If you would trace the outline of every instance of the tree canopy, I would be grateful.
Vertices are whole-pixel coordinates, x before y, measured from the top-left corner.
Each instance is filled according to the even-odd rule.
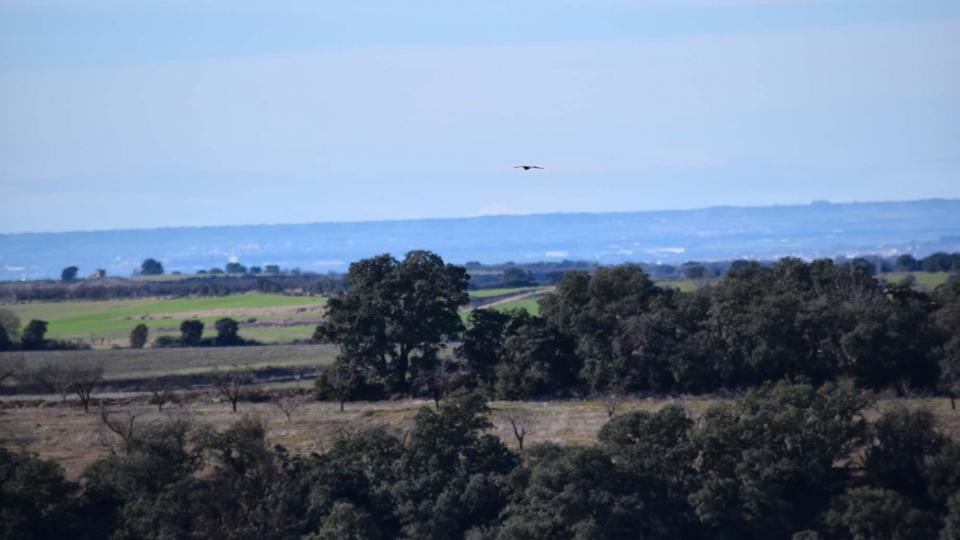
[[[409,364],[437,355],[443,343],[457,335],[463,329],[458,309],[470,301],[466,292],[469,276],[463,267],[445,263],[438,255],[425,251],[410,251],[401,262],[387,254],[352,263],[347,276],[348,290],[342,297],[329,299],[326,319],[315,331],[315,339],[337,343],[340,349],[338,361],[356,364],[364,368],[391,392],[403,392],[409,389]]]

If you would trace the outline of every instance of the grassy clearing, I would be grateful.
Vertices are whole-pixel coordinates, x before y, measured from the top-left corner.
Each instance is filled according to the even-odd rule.
[[[343,413],[335,403],[309,401],[293,415],[293,422],[288,422],[272,403],[240,403],[238,413],[231,413],[229,404],[221,401],[210,391],[196,396],[182,404],[168,407],[162,415],[146,402],[145,397],[114,397],[107,407],[112,411],[138,414],[138,422],[146,423],[163,421],[169,416],[190,418],[197,423],[209,424],[221,429],[245,415],[260,417],[267,422],[269,443],[283,445],[293,452],[303,454],[328,449],[339,433],[385,425],[400,434],[411,427],[413,417],[421,407],[433,407],[430,402],[418,400],[348,403]],[[11,407],[0,410],[0,426],[7,431],[27,436],[30,440],[28,449],[60,462],[72,478],[76,478],[89,463],[110,451],[103,443],[108,439],[95,412],[84,414],[75,402],[64,405],[55,402],[43,407]],[[594,443],[600,427],[609,420],[603,403],[595,400],[558,400],[543,402],[491,402],[493,428],[489,432],[503,439],[508,446],[516,449],[516,442],[510,430],[508,419],[518,414],[530,419],[531,432],[525,441],[527,445],[545,442],[580,445]],[[874,418],[882,411],[898,405],[930,409],[937,417],[941,430],[955,438],[960,438],[960,413],[951,410],[947,399],[903,399],[880,401],[868,415]],[[682,397],[674,399],[641,399],[624,401],[618,414],[633,410],[656,410],[672,402],[681,405],[695,419],[719,400],[696,397]],[[270,388],[295,389],[296,383],[271,384]],[[301,388],[310,388],[310,381],[300,381]]]
[[[893,272],[882,274],[881,277],[888,282],[893,283],[898,283],[909,275],[913,276],[917,285],[929,288],[933,288],[946,282],[952,274],[947,272],[926,272],[919,271],[915,272]]]
[[[527,297],[498,304],[493,308],[502,311],[506,311],[518,309],[526,309],[530,314],[539,315],[540,311],[539,298],[533,297]]]
[[[679,290],[682,292],[690,292],[698,288],[698,284],[696,281],[689,279],[674,279],[672,280],[659,280],[655,282],[658,287],[665,288],[674,288]]]
[[[142,322],[150,328],[152,336],[174,333],[183,319],[198,318],[209,326],[222,316],[230,316],[241,321],[251,317],[263,321],[277,321],[286,319],[309,318],[308,311],[315,311],[327,301],[325,297],[303,297],[250,293],[246,294],[217,297],[192,297],[172,299],[149,299],[16,304],[0,306],[13,312],[25,323],[33,318],[48,321],[48,337],[63,339],[113,340],[124,339],[135,325]],[[302,307],[303,313],[297,313]]]

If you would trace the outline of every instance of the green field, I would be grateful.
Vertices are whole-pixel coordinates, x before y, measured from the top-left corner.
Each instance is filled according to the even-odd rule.
[[[674,279],[672,280],[659,280],[655,282],[658,287],[665,288],[674,288],[679,290],[682,292],[690,292],[697,289],[698,285],[696,281],[689,279]]]
[[[539,298],[535,297],[527,297],[510,301],[499,304],[494,307],[499,311],[505,311],[523,308],[532,314],[537,315],[540,313]]]
[[[241,335],[266,341],[288,341],[294,339],[311,337],[313,325],[307,324],[295,325],[298,321],[317,317],[316,309],[326,302],[326,298],[275,295],[256,293],[218,297],[194,297],[171,299],[150,299],[14,304],[0,306],[15,313],[25,325],[32,318],[49,322],[48,337],[57,339],[124,340],[134,326],[142,322],[150,328],[152,337],[159,335],[176,334],[181,321],[194,318],[202,320],[207,326],[205,335],[214,334],[213,324],[217,319],[228,316],[241,322]],[[243,323],[250,319],[273,325],[244,328]],[[305,308],[304,312],[297,312],[297,308]]]
[[[919,271],[915,272],[893,272],[882,274],[882,278],[888,282],[893,283],[898,283],[909,275],[913,276],[916,284],[924,287],[933,288],[946,282],[952,274],[947,272],[926,272]]]

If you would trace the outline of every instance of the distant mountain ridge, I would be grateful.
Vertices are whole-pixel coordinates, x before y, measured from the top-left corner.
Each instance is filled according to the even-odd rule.
[[[147,256],[161,260],[167,270],[187,272],[223,266],[232,259],[251,265],[278,264],[283,267],[322,272],[345,270],[352,260],[385,252],[401,255],[410,249],[431,249],[452,262],[478,261],[487,263],[577,259],[609,264],[627,261],[665,262],[702,261],[739,258],[772,259],[791,255],[805,258],[906,253],[923,256],[936,251],[960,251],[960,199],[933,199],[900,202],[828,203],[750,207],[721,206],[701,209],[607,213],[566,213],[391,221],[169,228],[52,233],[0,234],[0,279],[56,278],[64,266],[77,265],[83,276],[104,267],[110,275],[130,275]]]

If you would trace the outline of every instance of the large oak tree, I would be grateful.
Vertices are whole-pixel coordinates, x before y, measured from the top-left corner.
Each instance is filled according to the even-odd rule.
[[[389,391],[406,392],[409,385],[408,375],[411,362],[434,356],[443,342],[457,335],[463,328],[458,309],[470,301],[466,291],[469,277],[464,267],[444,263],[441,257],[428,251],[410,251],[401,262],[387,254],[351,263],[347,278],[349,289],[343,296],[329,300],[327,319],[317,327],[315,338],[339,344],[340,350],[338,361],[364,366],[376,375]]]

